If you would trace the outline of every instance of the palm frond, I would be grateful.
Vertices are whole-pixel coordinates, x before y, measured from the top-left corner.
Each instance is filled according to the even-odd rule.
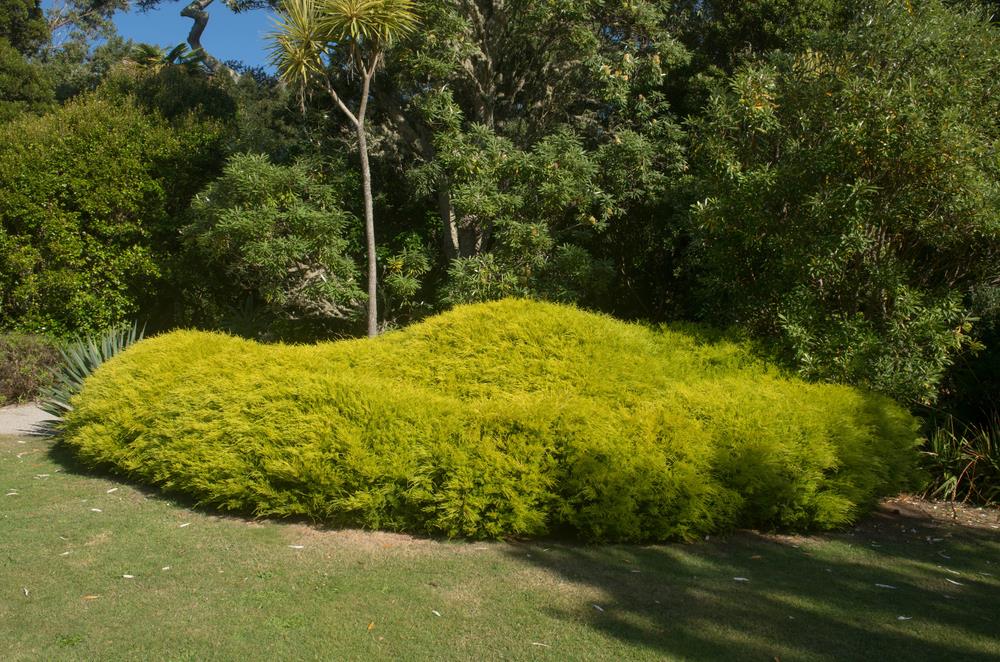
[[[321,0],[320,23],[334,40],[375,43],[381,48],[390,46],[399,39],[415,31],[419,21],[414,0]]]
[[[163,66],[165,55],[165,51],[160,47],[153,45],[144,43],[140,43],[132,47],[126,60],[146,69],[156,70]]]
[[[275,21],[276,28],[270,35],[269,61],[275,65],[282,80],[303,90],[307,87],[313,75],[321,71],[324,65],[323,58],[330,40],[328,34],[320,26],[318,7],[314,0],[285,0],[279,9]]]

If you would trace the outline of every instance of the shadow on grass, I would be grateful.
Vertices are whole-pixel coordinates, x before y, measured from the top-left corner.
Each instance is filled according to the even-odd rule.
[[[100,465],[91,465],[81,462],[71,447],[60,440],[57,435],[36,435],[36,438],[45,438],[49,443],[46,453],[48,458],[59,466],[66,474],[89,478],[98,478],[113,481],[130,487],[149,499],[155,499],[168,504],[222,520],[246,522],[257,521],[265,521],[279,525],[307,525],[321,531],[339,531],[347,529],[357,530],[361,527],[346,524],[342,525],[304,516],[291,516],[255,515],[252,511],[226,510],[216,506],[200,503],[194,498],[183,492],[167,490],[159,486],[141,482],[121,473],[116,472],[112,466]],[[400,533],[415,539],[433,541],[446,541],[447,537],[406,531]]]
[[[604,634],[673,659],[722,660],[1000,660],[1000,535],[965,529],[946,538],[939,528],[899,518],[888,524],[844,534],[805,538],[778,537],[742,532],[722,541],[690,545],[636,546],[553,546],[527,555],[512,551],[517,558],[601,597],[597,605],[585,603],[549,612],[551,616],[575,622],[583,621]],[[906,533],[892,533],[893,526]]]
[[[95,466],[81,462],[71,447],[60,440],[57,435],[38,435],[48,437],[49,443],[47,454],[48,458],[59,466],[66,474],[89,478],[105,479],[128,486],[150,499],[156,499],[169,504],[221,519],[248,521],[259,519],[249,512],[226,511],[215,507],[201,504],[195,499],[183,493],[164,490],[160,487],[137,481],[125,475],[115,472],[111,467],[99,465]],[[305,518],[267,518],[277,523],[306,524],[322,527],[322,524]]]

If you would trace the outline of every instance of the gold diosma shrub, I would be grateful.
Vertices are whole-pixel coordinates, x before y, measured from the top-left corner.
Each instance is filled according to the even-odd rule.
[[[764,364],[742,346],[668,328],[651,329],[565,306],[521,300],[463,306],[379,338],[304,345],[266,345],[215,333],[179,331],[142,341],[99,368],[85,383],[64,423],[64,438],[83,461],[223,510],[273,516],[302,516],[333,524],[477,538],[568,533],[587,540],[637,541],[686,539],[738,526],[799,530],[833,528],[853,521],[880,496],[903,490],[915,479],[917,423],[905,410],[886,398],[844,386],[807,383]]]

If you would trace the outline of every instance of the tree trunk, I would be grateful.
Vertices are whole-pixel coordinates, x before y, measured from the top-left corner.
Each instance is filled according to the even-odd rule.
[[[449,191],[446,184],[441,184],[438,194],[438,205],[443,227],[443,245],[446,257],[450,260],[461,256],[460,247],[459,233],[455,217],[454,210],[451,204]]]
[[[211,73],[216,73],[225,66],[215,58],[207,53],[202,46],[200,40],[209,20],[209,14],[205,10],[214,0],[194,0],[180,12],[180,16],[192,19],[194,23],[188,35],[188,43],[193,51],[201,51],[204,56],[204,60]]]
[[[369,162],[364,122],[363,121],[356,123],[361,164],[365,220],[365,227],[368,264],[368,318],[367,333],[368,337],[375,337],[378,333],[377,308],[377,273],[373,210],[373,203]]]

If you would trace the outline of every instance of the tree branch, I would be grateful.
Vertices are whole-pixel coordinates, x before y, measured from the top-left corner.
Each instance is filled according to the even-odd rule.
[[[359,120],[344,103],[339,96],[333,86],[328,75],[324,79],[326,89],[331,98],[356,128],[360,125]]]
[[[201,52],[210,71],[215,72],[225,67],[221,62],[212,56],[202,47],[200,39],[209,21],[209,14],[205,10],[214,0],[194,0],[180,12],[181,16],[192,19],[194,23],[187,38],[188,43],[193,50]]]

